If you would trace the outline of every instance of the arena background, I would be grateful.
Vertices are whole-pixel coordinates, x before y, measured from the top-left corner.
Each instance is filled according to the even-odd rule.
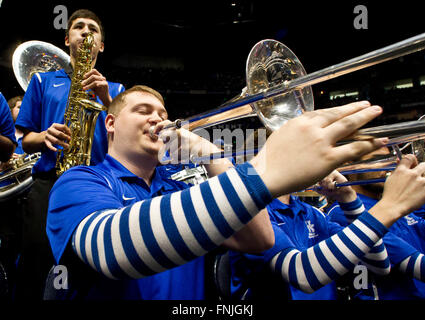
[[[7,98],[24,93],[16,80],[12,68],[12,54],[20,43],[31,40],[39,40],[49,42],[67,51],[64,42],[64,30],[54,28],[54,20],[59,14],[53,12],[58,5],[66,6],[69,16],[75,9],[88,8],[97,13],[103,22],[106,31],[105,52],[99,56],[97,67],[109,80],[123,83],[128,88],[135,84],[145,84],[156,88],[164,95],[171,119],[182,118],[216,107],[239,93],[245,85],[245,65],[248,54],[253,45],[263,39],[276,39],[288,46],[299,58],[309,73],[402,40],[424,32],[422,11],[419,2],[405,1],[394,4],[382,1],[357,1],[330,2],[236,0],[220,1],[97,1],[39,1],[3,0],[0,9],[0,90]],[[314,86],[315,108],[323,108],[357,100],[367,99],[384,107],[384,114],[371,125],[418,119],[425,111],[425,50]],[[367,29],[356,29],[353,22],[357,15],[353,10],[358,4],[367,7]],[[232,126],[256,127],[260,123],[254,118]]]

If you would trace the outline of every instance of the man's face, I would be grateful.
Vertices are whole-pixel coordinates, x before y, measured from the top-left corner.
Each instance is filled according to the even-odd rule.
[[[114,148],[122,153],[126,153],[147,154],[157,158],[160,150],[163,145],[162,139],[153,139],[149,132],[150,127],[154,126],[158,123],[168,118],[168,115],[162,103],[152,94],[144,92],[133,92],[126,95],[124,102],[124,106],[115,118],[113,129],[113,142]]]
[[[13,121],[16,122],[20,109],[22,101],[17,101],[13,109],[11,110],[12,112]]]
[[[69,34],[65,38],[65,45],[70,47],[70,56],[76,57],[77,52],[82,43],[89,33],[93,33],[94,39],[94,45],[92,53],[94,59],[99,52],[103,52],[104,48],[104,45],[102,41],[101,29],[100,28],[96,21],[88,18],[78,18],[73,21],[71,26],[69,29]]]

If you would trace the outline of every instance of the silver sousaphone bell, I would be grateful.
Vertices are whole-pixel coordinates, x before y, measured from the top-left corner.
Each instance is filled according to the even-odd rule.
[[[70,59],[69,55],[59,48],[49,43],[41,41],[34,40],[32,41],[28,41],[21,44],[15,49],[12,59],[12,65],[15,76],[18,82],[25,92],[33,75],[38,72],[46,72],[55,71],[64,68],[68,68],[70,64]]]
[[[12,65],[15,76],[22,89],[26,91],[29,83],[33,75],[39,72],[49,72],[68,68],[70,64],[70,57],[62,50],[49,43],[40,41],[29,41],[19,45],[14,51],[12,61]],[[5,169],[0,172],[0,202],[10,199],[22,193],[31,187],[33,182],[31,174],[32,168],[42,154],[36,153],[34,154],[24,154],[10,160],[8,165],[4,165]]]

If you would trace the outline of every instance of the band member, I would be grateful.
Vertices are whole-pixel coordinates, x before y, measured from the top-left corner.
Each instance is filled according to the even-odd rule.
[[[367,284],[364,288],[354,287],[353,280],[359,274],[349,274],[341,285],[345,285],[352,299],[371,300],[398,300],[425,299],[425,276],[423,271],[425,267],[425,245],[424,241],[425,227],[425,221],[412,209],[408,215],[394,223],[383,239],[391,264],[391,272],[387,277],[376,276],[373,269],[367,269]],[[388,189],[387,183],[372,183],[352,186],[367,211],[377,203],[393,189]],[[346,225],[359,217],[353,202],[339,200],[328,209],[330,219],[342,225]],[[385,178],[386,171],[359,173],[348,176],[351,181]],[[344,182],[345,178],[336,172],[327,179],[326,184],[328,190],[333,190],[334,181]],[[385,147],[366,155],[361,159],[366,160],[376,155],[390,155],[389,149]],[[420,189],[405,188],[413,193],[421,192]],[[398,206],[403,203],[399,196],[394,199],[399,201]],[[397,191],[402,195],[404,190],[400,187]],[[419,210],[423,211],[423,205]]]
[[[23,98],[23,96],[16,96],[8,100],[8,104],[12,115],[13,121],[16,122],[19,113]],[[23,154],[24,152],[22,148],[22,143],[23,133],[20,129],[16,128],[15,129],[15,137],[17,141],[18,144],[14,152],[16,154]]]
[[[15,148],[17,143],[15,136],[15,130],[12,117],[10,112],[8,106],[7,102],[3,95],[0,92],[0,162],[6,162],[10,159]]]
[[[17,298],[32,298],[41,299],[45,278],[53,262],[45,231],[48,200],[48,194],[56,179],[55,168],[57,148],[68,148],[70,139],[70,130],[64,124],[64,115],[71,84],[71,74],[75,65],[78,49],[87,35],[91,32],[94,38],[94,46],[92,52],[93,62],[91,71],[86,74],[82,82],[83,90],[90,90],[97,102],[109,106],[112,98],[125,89],[121,84],[109,82],[99,71],[94,68],[99,53],[104,51],[104,30],[100,19],[91,11],[83,9],[73,13],[69,19],[65,37],[65,45],[69,48],[71,63],[69,70],[62,69],[55,72],[37,73],[32,77],[24,97],[16,125],[24,134],[22,145],[25,152],[29,153],[42,152],[41,157],[34,166],[32,171],[34,183],[29,194],[24,217],[23,248],[20,267],[22,273],[19,277],[22,283],[18,286]],[[92,164],[99,163],[103,160],[107,150],[107,140],[104,122],[107,112],[101,112],[96,125],[91,156]]]
[[[378,275],[387,275],[390,271],[390,262],[382,240],[366,255],[359,255],[358,247],[362,246],[362,240],[352,229],[357,229],[356,225],[345,224],[346,228],[328,219],[324,213],[290,195],[283,195],[274,200],[267,206],[275,236],[275,243],[274,247],[260,254],[253,255],[230,251],[229,255],[232,277],[232,297],[236,299],[241,298],[257,300],[283,300],[287,299],[296,300],[334,300],[339,298],[335,281],[354,269],[359,261],[368,266]],[[396,209],[396,205],[405,207],[403,212],[408,212],[407,208],[414,209],[425,203],[425,199],[411,194],[416,186],[406,177],[400,177],[398,171],[396,175],[386,183],[387,193],[375,207],[371,206],[367,208],[371,213],[378,207],[387,208],[389,214]],[[342,203],[348,203],[352,212],[356,212],[357,217],[366,218],[368,214],[361,201],[351,187],[346,187],[332,190],[332,197]],[[328,176],[322,184],[321,192],[330,196],[330,185]],[[412,159],[404,159],[398,170],[402,170],[415,165]],[[409,183],[409,188],[399,188]]]
[[[160,126],[166,124],[167,114],[162,96],[156,91],[146,86],[135,86],[116,97],[110,107],[106,121],[106,125],[109,135],[109,151],[104,162],[96,167],[106,180],[111,182],[112,190],[108,189],[108,195],[103,195],[97,202],[98,208],[118,208],[134,204],[138,201],[188,188],[187,184],[169,179],[169,174],[158,166],[158,159],[163,143],[157,139],[152,139],[149,135],[149,127],[156,125]],[[136,290],[137,295],[131,298],[154,299],[205,299],[204,276],[204,260],[202,256],[191,262],[154,276],[139,280],[137,285],[140,289]],[[258,215],[241,231],[233,237],[224,241],[223,245],[230,248],[252,252],[260,252],[272,245],[273,238],[270,224],[266,212]],[[60,196],[56,191],[56,185],[49,206],[48,233],[51,237],[52,248],[55,253],[58,248],[55,238],[54,224],[50,224],[51,221],[56,222],[56,217],[63,217]],[[183,139],[189,139],[185,145],[196,145],[203,144],[202,150],[209,153],[221,151],[218,147],[194,134],[185,131],[184,135],[179,136]],[[234,165],[227,159],[216,159],[213,163],[205,164],[206,169],[211,177],[223,172]],[[85,174],[79,171],[81,167],[70,173],[78,177],[72,188],[77,188]],[[88,186],[93,194],[104,192],[98,184],[89,182]],[[69,217],[72,225],[78,219],[75,213],[80,210],[76,203],[75,210]],[[125,128],[121,125],[126,123],[126,134],[115,134],[115,125],[119,122],[119,131]],[[67,181],[68,173],[65,177],[65,184],[60,184],[62,188],[72,187]],[[111,288],[115,289],[108,294],[119,292],[121,295],[122,290],[117,291],[113,281]],[[102,297],[108,297],[104,291]],[[91,276],[92,280],[100,278]],[[112,191],[113,197],[109,197]],[[93,178],[89,180],[94,183]]]
[[[130,280],[153,275],[190,262],[221,245],[239,231],[271,202],[274,197],[310,186],[346,161],[380,147],[389,140],[384,138],[356,142],[342,146],[334,146],[338,141],[380,114],[382,109],[366,102],[353,104],[337,108],[310,112],[288,122],[270,136],[264,148],[251,161],[230,169],[196,186],[167,194],[167,188],[160,188],[155,170],[162,141],[152,137],[149,133],[152,126],[160,127],[166,117],[166,112],[161,102],[153,95],[127,91],[127,96],[123,95],[120,113],[113,112],[115,100],[106,119],[109,141],[108,155],[103,163],[93,167],[74,167],[63,174],[56,183],[50,195],[47,231],[56,263],[67,266],[70,290],[68,297],[101,298],[141,298],[137,281]],[[365,255],[386,232],[388,227],[397,219],[406,213],[400,209],[390,213],[377,207],[358,221],[356,227],[349,228],[366,243],[358,248],[358,257]],[[404,171],[412,172],[404,179],[410,179],[413,175],[422,182],[418,187],[425,188],[425,178],[419,178],[425,168],[421,165],[415,166],[414,159],[407,158],[403,163]],[[155,197],[144,200],[146,194],[139,191],[143,188]],[[268,222],[259,227],[269,228]],[[119,278],[123,281],[110,281]]]
[[[0,202],[0,275],[4,281],[1,281],[0,288],[0,299],[7,299],[11,298],[11,294],[12,282],[14,278],[13,269],[14,258],[16,258],[16,243],[15,239],[16,231],[16,217],[14,208],[9,201],[4,202]],[[0,178],[3,170],[8,167],[8,163],[14,151],[17,144],[15,136],[15,131],[14,124],[11,113],[6,100],[0,92]],[[3,183],[0,183],[0,187],[4,187]]]

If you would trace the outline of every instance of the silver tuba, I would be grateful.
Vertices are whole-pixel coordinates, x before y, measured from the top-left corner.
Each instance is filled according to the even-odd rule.
[[[19,45],[14,51],[12,61],[12,65],[15,76],[18,82],[25,92],[33,75],[38,72],[46,72],[55,71],[63,68],[65,69],[69,68],[70,62],[70,57],[62,50],[49,43],[40,41],[28,41]],[[31,174],[32,168],[41,156],[40,152],[33,154],[23,154],[13,158],[7,163],[1,164],[0,171],[0,202],[10,199],[22,193],[30,188],[33,182]]]
[[[70,59],[69,55],[59,48],[49,43],[35,40],[31,41],[28,41],[21,44],[14,50],[12,61],[12,65],[15,76],[18,82],[25,92],[33,75],[38,72],[46,72],[55,71],[63,68],[66,69],[70,66]]]

